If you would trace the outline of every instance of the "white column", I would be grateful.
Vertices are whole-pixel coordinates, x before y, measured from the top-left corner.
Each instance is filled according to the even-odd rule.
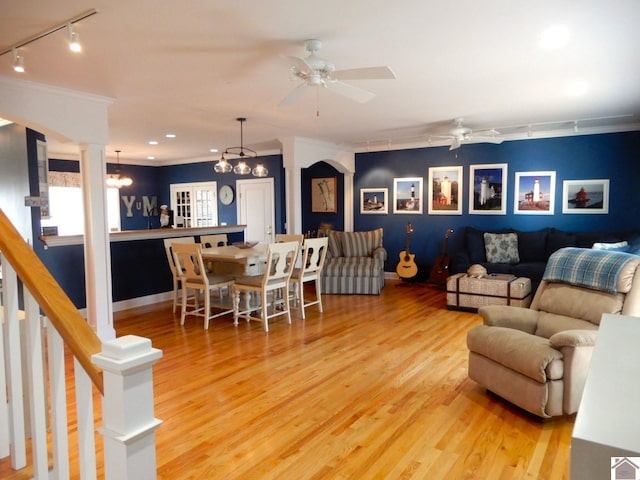
[[[87,320],[103,343],[115,338],[115,331],[113,325],[111,272],[110,244],[109,239],[105,180],[106,174],[105,151],[103,145],[83,144],[80,150],[80,166],[82,182],[85,228],[84,256],[85,260],[86,296]]]
[[[353,231],[354,225],[353,218],[354,220],[354,174],[351,172],[345,172],[344,175],[344,231]]]
[[[103,427],[99,429],[104,438],[105,476],[107,480],[147,480],[156,478],[156,463],[155,430],[162,422],[154,417],[154,404],[152,366],[162,355],[161,351],[152,347],[149,339],[131,335],[127,335],[103,344],[102,353],[93,355],[92,362],[103,370],[104,393],[103,406]]]
[[[286,233],[302,233],[302,211],[301,207],[302,203],[301,188],[301,171],[302,165],[296,162],[296,154],[295,137],[285,137],[279,140],[282,146],[283,164],[285,172],[285,205]]]

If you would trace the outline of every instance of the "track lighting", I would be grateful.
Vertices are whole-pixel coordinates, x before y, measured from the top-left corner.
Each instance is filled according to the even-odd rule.
[[[268,175],[268,170],[263,164],[259,164],[252,169],[246,162],[245,157],[257,158],[257,152],[244,146],[243,141],[243,123],[246,122],[246,118],[240,117],[235,119],[240,123],[240,137],[241,141],[239,147],[230,147],[224,150],[219,161],[214,164],[214,171],[218,173],[229,173],[232,171],[238,175],[245,175],[252,174],[257,177],[264,177]],[[225,155],[236,155],[240,157],[240,159],[234,168],[225,157]]]
[[[75,31],[73,24],[68,23],[67,28],[68,26],[69,40],[69,49],[73,52],[78,53],[82,51],[82,46],[80,42],[80,38],[79,33]]]
[[[21,73],[25,71],[24,64],[24,57],[18,54],[18,49],[23,47],[52,34],[66,28],[68,32],[70,51],[79,52],[83,49],[80,43],[79,34],[73,29],[75,24],[89,17],[98,13],[98,9],[92,9],[67,20],[64,23],[56,25],[44,31],[12,45],[0,52],[0,56],[4,55],[8,53],[13,53],[14,60],[13,65],[14,71]]]
[[[14,60],[13,67],[14,71],[20,73],[25,73],[24,60],[23,56],[19,55],[17,48],[13,48],[12,51]]]

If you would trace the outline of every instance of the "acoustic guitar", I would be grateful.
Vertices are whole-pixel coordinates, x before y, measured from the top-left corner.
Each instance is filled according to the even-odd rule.
[[[442,284],[446,283],[449,274],[450,260],[447,254],[447,243],[449,238],[453,232],[453,229],[447,229],[444,240],[441,253],[440,255],[436,257],[430,276],[430,281],[436,283]]]
[[[410,242],[411,234],[413,231],[411,223],[408,223],[406,231],[407,236],[406,243],[406,249],[399,254],[400,261],[397,266],[396,271],[399,277],[405,279],[410,279],[416,276],[418,272],[418,268],[414,260],[416,255],[410,253]]]

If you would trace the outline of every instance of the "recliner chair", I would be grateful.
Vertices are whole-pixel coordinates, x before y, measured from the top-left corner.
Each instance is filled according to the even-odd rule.
[[[467,345],[470,351],[468,371],[469,377],[491,391],[527,411],[544,418],[575,413],[578,409],[587,375],[601,317],[605,313],[640,316],[640,256],[617,252],[575,248],[562,248],[550,257],[543,279],[529,308],[506,306],[486,306],[478,309],[484,323],[471,329],[467,336]]]

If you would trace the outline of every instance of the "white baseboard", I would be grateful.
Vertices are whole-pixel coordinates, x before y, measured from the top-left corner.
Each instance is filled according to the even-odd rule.
[[[166,292],[140,297],[124,300],[117,302],[113,303],[113,311],[116,312],[133,308],[154,304],[160,302],[171,300],[173,299],[173,290]]]

